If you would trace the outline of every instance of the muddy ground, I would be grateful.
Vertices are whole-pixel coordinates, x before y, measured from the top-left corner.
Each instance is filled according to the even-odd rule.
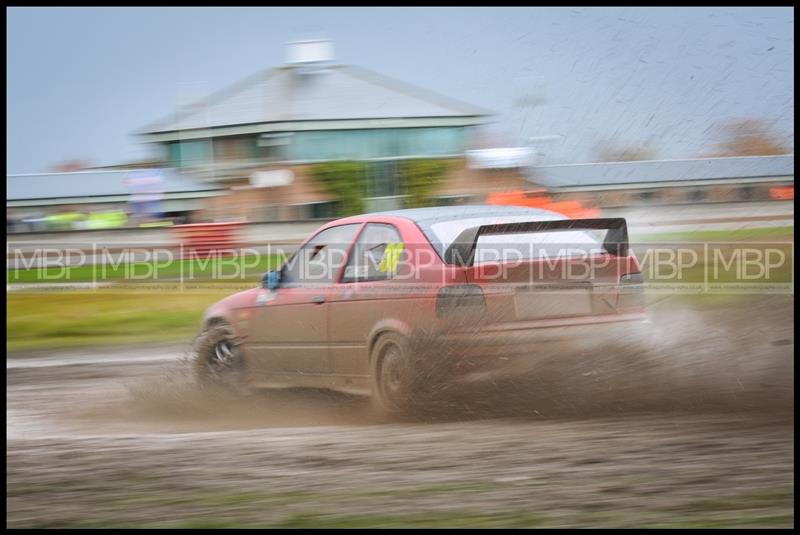
[[[12,527],[402,527],[658,527],[794,527],[793,394],[793,295],[683,301],[669,298],[650,307],[651,324],[636,331],[626,340],[598,340],[597,352],[572,355],[567,348],[532,368],[487,384],[466,386],[441,400],[417,422],[388,421],[373,413],[367,400],[324,392],[280,391],[241,397],[198,388],[190,381],[182,347],[13,355],[7,364],[7,526]]]

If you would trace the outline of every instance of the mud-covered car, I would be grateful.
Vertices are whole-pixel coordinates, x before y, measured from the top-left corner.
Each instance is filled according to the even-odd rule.
[[[639,262],[629,252],[626,220],[620,218],[572,219],[540,209],[480,205],[410,209],[350,217],[327,223],[302,244],[280,269],[266,274],[260,287],[237,293],[216,303],[206,313],[197,347],[196,370],[201,380],[244,388],[277,387],[317,387],[371,395],[379,408],[390,413],[406,413],[438,381],[455,382],[464,377],[505,368],[520,360],[535,361],[551,343],[572,339],[586,342],[589,351],[602,351],[592,333],[608,335],[609,329],[644,319],[644,302]]]

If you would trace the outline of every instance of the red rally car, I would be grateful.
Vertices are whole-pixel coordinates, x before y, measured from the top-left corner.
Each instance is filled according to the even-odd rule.
[[[236,387],[317,387],[370,395],[382,411],[401,414],[421,399],[433,381],[456,381],[486,370],[498,370],[520,359],[533,361],[551,344],[572,340],[587,343],[590,350],[599,351],[594,334],[645,320],[644,297],[639,262],[629,251],[626,221],[622,218],[572,219],[543,209],[481,205],[409,209],[349,217],[325,224],[294,252],[281,269],[266,274],[260,287],[237,293],[214,304],[206,313],[196,347],[195,368],[200,380]]]

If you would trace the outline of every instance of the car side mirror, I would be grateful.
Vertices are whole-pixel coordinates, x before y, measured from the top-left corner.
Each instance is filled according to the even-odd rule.
[[[265,289],[272,290],[277,289],[280,285],[280,281],[281,277],[280,275],[280,271],[276,270],[265,273],[265,274],[262,280],[262,285]]]

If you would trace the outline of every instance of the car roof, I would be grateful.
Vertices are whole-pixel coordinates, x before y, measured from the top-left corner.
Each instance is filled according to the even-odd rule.
[[[557,219],[567,219],[564,215],[548,210],[515,206],[493,205],[460,205],[456,206],[432,207],[404,209],[371,213],[366,216],[383,216],[400,217],[411,220],[418,224],[424,223],[429,224],[441,221],[464,219],[479,217],[529,215],[534,218],[541,217],[548,220]]]
[[[486,218],[503,218],[508,217],[517,220],[521,218],[531,221],[544,220],[542,221],[569,219],[562,214],[548,210],[525,207],[501,205],[459,205],[455,206],[418,208],[379,212],[369,214],[364,218],[379,217],[396,217],[410,220],[418,226],[440,257],[444,258],[445,249],[449,246],[450,242],[442,242],[440,235],[434,231],[435,226],[459,221]]]
[[[419,228],[441,258],[449,243],[443,243],[433,228],[438,224],[485,217],[490,218],[510,217],[516,220],[523,218],[530,221],[547,221],[569,219],[564,215],[553,211],[535,208],[503,205],[461,205],[404,209],[376,212],[342,218],[328,223],[322,229],[334,226],[375,222],[386,222],[394,218],[404,219],[413,223]]]

